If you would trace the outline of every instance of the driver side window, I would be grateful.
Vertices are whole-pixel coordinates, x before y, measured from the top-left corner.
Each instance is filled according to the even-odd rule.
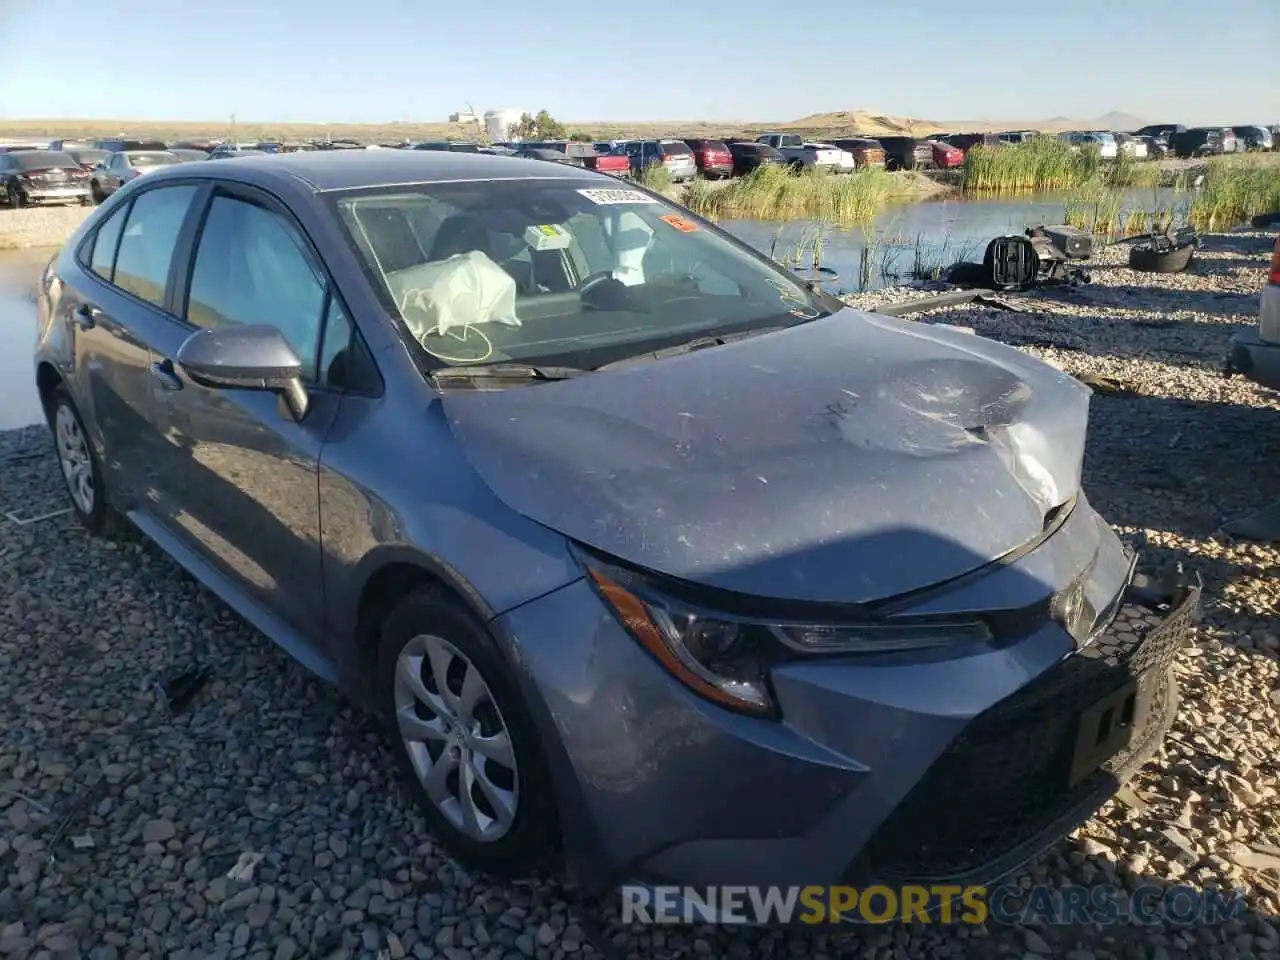
[[[210,205],[195,256],[186,312],[186,322],[202,327],[266,324],[277,328],[302,360],[304,380],[315,381],[320,335],[327,295],[327,283],[322,273],[312,264],[310,254],[290,223],[269,209],[237,198],[216,195]]]

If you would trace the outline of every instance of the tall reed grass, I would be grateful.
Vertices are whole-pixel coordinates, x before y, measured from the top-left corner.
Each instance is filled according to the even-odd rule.
[[[1236,226],[1261,213],[1280,212],[1280,166],[1266,158],[1215,158],[1208,162],[1203,181],[1190,206],[1189,222],[1198,229],[1212,229]]]
[[[1069,190],[1098,179],[1112,185],[1142,187],[1158,185],[1161,177],[1159,165],[1140,162],[1123,153],[1114,161],[1103,161],[1098,148],[1088,146],[1074,151],[1069,143],[1045,136],[1017,144],[994,147],[977,146],[967,152],[962,185],[967,192],[1005,194],[1028,192]]]
[[[814,219],[840,226],[853,226],[871,222],[888,201],[902,191],[892,176],[880,170],[864,170],[849,174],[835,174],[823,171],[807,171],[793,173],[785,168],[769,166],[756,169],[749,174],[722,186],[715,187],[696,181],[686,190],[684,204],[698,214],[712,218],[732,218],[762,220]]]

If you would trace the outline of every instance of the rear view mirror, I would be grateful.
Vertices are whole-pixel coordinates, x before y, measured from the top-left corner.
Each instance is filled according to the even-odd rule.
[[[302,363],[294,350],[275,327],[268,325],[246,325],[219,329],[203,329],[191,335],[180,347],[175,358],[177,363],[194,383],[214,389],[244,389],[276,392],[282,396],[295,420],[301,420],[309,408],[309,398],[301,380]]]

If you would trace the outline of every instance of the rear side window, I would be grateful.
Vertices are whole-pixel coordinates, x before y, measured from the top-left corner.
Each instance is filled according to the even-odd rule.
[[[152,304],[163,306],[168,275],[178,234],[197,188],[193,185],[177,185],[147,190],[134,200],[119,244],[113,281],[115,285]]]
[[[128,212],[127,204],[109,216],[96,232],[89,265],[91,270],[102,279],[108,282],[112,282],[117,247]]]
[[[661,151],[664,155],[688,155],[692,153],[688,145],[682,141],[662,141],[660,145]]]
[[[304,377],[314,381],[327,283],[314,265],[291,224],[268,209],[237,199],[220,196],[213,199],[199,242],[190,285],[187,322],[202,327],[266,324],[277,328],[302,360]]]

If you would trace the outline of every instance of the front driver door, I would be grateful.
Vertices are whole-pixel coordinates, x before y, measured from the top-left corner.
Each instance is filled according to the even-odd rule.
[[[244,189],[220,187],[211,193],[193,253],[188,290],[179,292],[178,315],[161,341],[153,342],[153,362],[169,379],[157,393],[158,414],[167,441],[161,516],[167,527],[258,602],[312,639],[324,633],[317,476],[319,456],[340,401],[340,392],[328,383],[321,359],[349,336],[350,327],[311,248],[290,216],[275,200]],[[301,422],[295,422],[278,396],[266,391],[205,388],[190,380],[173,360],[183,342],[197,329],[266,323],[278,328],[302,359],[311,408]],[[320,341],[327,327],[329,344]]]

